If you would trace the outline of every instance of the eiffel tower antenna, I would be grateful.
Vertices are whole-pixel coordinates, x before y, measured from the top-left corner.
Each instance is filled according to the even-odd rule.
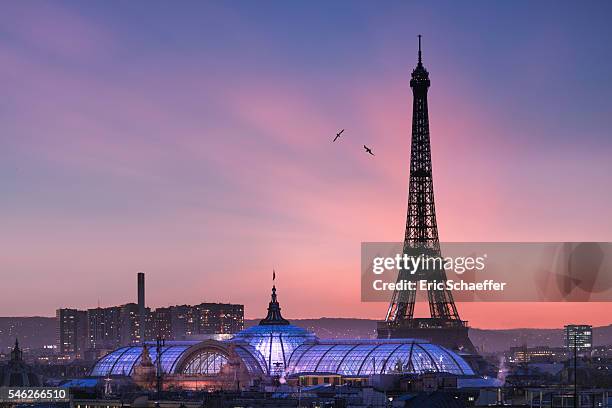
[[[421,65],[422,65],[422,61],[421,44],[421,37],[422,37],[419,33],[418,38],[418,64]]]

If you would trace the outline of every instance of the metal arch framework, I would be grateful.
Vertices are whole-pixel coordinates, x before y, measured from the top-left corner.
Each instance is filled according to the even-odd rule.
[[[466,373],[464,368],[459,362],[453,355],[452,353],[448,352],[448,350],[443,350],[460,369],[463,375],[464,374]]]
[[[215,364],[219,363],[222,358],[226,363],[233,359],[237,359],[243,363],[248,370],[255,374],[260,374],[267,373],[266,367],[262,366],[263,357],[259,355],[257,350],[245,344],[235,344],[224,342],[220,342],[213,340],[206,340],[191,347],[183,353],[179,359],[173,364],[173,373],[178,374],[214,374],[213,372],[209,373],[204,372],[200,373],[196,373],[190,372],[190,366],[197,365],[202,368],[202,364],[207,362],[202,360],[202,357],[207,355],[211,357],[217,356],[217,361],[211,362]]]
[[[361,374],[362,371],[364,366],[368,360],[371,355],[380,347],[384,345],[382,343],[381,345],[377,345],[370,350],[365,357],[361,363],[357,371],[358,375]]]
[[[99,359],[94,365],[90,371],[89,375],[94,376],[125,375],[132,375],[135,365],[141,361],[142,353],[142,346],[125,346],[117,349]],[[160,359],[165,373],[173,373],[176,360],[189,349],[189,345],[181,344],[182,345],[173,344],[164,347],[158,357],[154,350],[151,356],[154,363]],[[171,354],[168,360],[166,358],[167,354]]]
[[[120,362],[122,358],[126,353],[132,349],[132,347],[128,347],[130,346],[126,347],[125,348],[113,363],[110,369],[110,370],[112,373],[119,362],[120,364]],[[133,368],[131,369],[130,370],[130,374],[131,372]]]
[[[192,357],[192,358],[188,365],[183,369],[182,373],[190,375],[215,375],[219,373],[224,365],[228,363],[227,357],[223,354],[209,350],[204,350]]]
[[[338,371],[349,354],[355,350],[359,345],[360,344],[355,344],[349,351],[345,353],[343,357],[341,358],[336,367],[336,371]]]
[[[395,349],[390,353],[388,358],[384,360],[384,362],[382,368],[382,372],[385,372],[387,365],[389,361],[394,355],[398,350],[401,347],[405,345],[401,343],[399,343]]]
[[[410,350],[407,362],[409,369],[411,366],[413,371],[414,370],[413,353],[415,344],[414,340],[411,344]]]
[[[320,375],[335,374],[350,377],[362,377],[372,373],[379,374],[389,373],[393,371],[393,364],[396,360],[402,363],[402,373],[418,373],[430,371],[439,372],[448,372],[459,375],[472,375],[473,371],[461,357],[443,347],[426,342],[418,342],[412,339],[392,341],[347,343],[326,341],[313,344],[304,344],[295,350],[289,360],[287,374],[291,377],[303,375]],[[381,361],[381,365],[375,365],[369,362],[375,357]],[[354,352],[358,347],[360,352]]]
[[[299,365],[301,361],[308,352],[309,350],[318,345],[318,343],[315,343],[311,344],[306,344],[302,346],[298,347],[298,349],[294,350],[292,354],[292,356],[296,353],[299,348],[304,347],[308,347],[307,348],[298,358],[295,364],[297,366]],[[292,358],[290,356],[290,362]]]
[[[207,352],[211,356],[216,355],[218,359],[213,364],[220,363],[219,358],[228,360],[235,359],[242,361],[250,372],[257,375],[267,373],[262,357],[257,350],[247,345],[241,345],[209,340],[196,344],[166,345],[158,357],[154,352],[151,356],[154,364],[160,359],[165,374],[189,374],[188,364],[198,364],[197,360],[202,358]],[[90,370],[89,375],[99,377],[105,377],[111,375],[132,375],[135,367],[142,359],[142,346],[129,346],[117,349],[98,360]],[[205,369],[201,374],[207,374]],[[199,368],[206,368],[200,364]],[[201,364],[207,364],[203,360]]]
[[[346,341],[328,340],[305,343],[297,347],[288,358],[288,362],[284,374],[291,376],[313,374],[336,374],[349,377],[362,376],[374,373],[382,374],[393,372],[393,365],[397,360],[402,363],[402,372],[417,373],[428,371],[444,371],[460,375],[469,375],[474,374],[468,364],[459,355],[445,348],[428,342],[406,339],[404,340],[350,340]],[[167,374],[173,375],[202,376],[212,376],[223,373],[221,368],[223,364],[235,365],[240,361],[252,376],[274,375],[266,370],[265,361],[256,348],[244,343],[217,342],[211,339],[197,344],[174,346],[175,350],[166,351],[162,354],[168,354],[164,362]],[[137,360],[134,355],[141,356],[142,348],[137,346],[118,349],[96,362],[97,372],[94,376],[104,376],[113,375],[130,375]]]
[[[220,343],[213,340],[205,341],[190,348],[174,363],[174,373],[187,374],[214,374],[212,373],[202,372],[196,373],[190,368],[196,366],[201,369],[202,368],[202,364],[207,362],[206,360],[202,360],[202,356],[209,355],[222,356],[226,363],[230,357],[230,350],[225,346]]]
[[[437,363],[434,357],[431,353],[426,350],[422,345],[417,345],[427,356],[432,363],[433,363],[435,370],[436,371],[440,371],[440,368]],[[463,370],[461,370],[462,372],[463,374]]]
[[[264,358],[258,350],[249,345],[245,344],[232,344],[231,346],[236,353],[243,361],[243,362],[247,363],[247,367],[252,367],[248,370],[261,374],[269,374]]]

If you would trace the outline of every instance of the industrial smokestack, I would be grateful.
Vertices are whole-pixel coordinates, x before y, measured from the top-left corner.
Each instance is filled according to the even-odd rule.
[[[140,341],[142,344],[145,340],[145,326],[146,322],[145,301],[145,275],[142,271],[137,274],[138,299],[139,319],[139,329]]]

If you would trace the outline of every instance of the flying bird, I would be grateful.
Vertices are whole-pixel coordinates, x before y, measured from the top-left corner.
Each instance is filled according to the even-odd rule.
[[[344,131],[344,129],[342,129],[339,133],[338,132],[333,140],[334,143],[341,135]]]
[[[373,156],[374,156],[374,155],[371,149],[369,148],[365,145],[363,146],[366,152]]]

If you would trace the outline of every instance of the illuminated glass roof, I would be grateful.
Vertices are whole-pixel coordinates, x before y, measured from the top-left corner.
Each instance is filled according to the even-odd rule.
[[[118,348],[97,361],[90,372],[90,376],[103,377],[115,375],[122,376],[129,376],[133,374],[134,367],[140,363],[143,347],[139,346]],[[194,342],[177,342],[174,344],[170,343],[162,348],[161,357],[161,362],[162,370],[166,373],[177,373],[178,368],[177,364],[182,357],[196,348],[202,343],[196,341]],[[262,373],[266,372],[265,363],[260,353],[248,344],[236,345],[234,351],[238,354],[245,364],[249,372],[254,373]],[[157,351],[154,345],[149,344],[148,351],[154,365],[157,364]],[[194,358],[202,358],[195,354]],[[189,361],[187,364],[189,368]]]
[[[298,346],[306,342],[311,342],[317,340],[314,334],[302,328],[288,324],[289,325],[263,325],[253,326],[237,334],[231,341],[234,343],[245,343],[251,346],[251,353],[261,362],[268,374],[273,375],[279,375],[285,371],[287,364],[292,353]]]
[[[91,376],[125,375],[128,376],[132,374],[134,366],[139,363],[143,348],[140,346],[133,346],[131,347],[124,347],[117,349],[98,360],[90,372]],[[190,348],[192,344],[197,344],[197,342],[192,343],[170,344],[161,348],[161,365],[164,372],[169,373],[173,372],[176,363],[186,350]],[[149,347],[149,354],[154,364],[157,364],[157,351],[155,347]]]
[[[337,374],[345,376],[365,376],[373,374],[444,372],[460,375],[474,375],[473,371],[459,355],[443,347],[420,340],[403,339],[389,340],[319,340],[311,333],[301,328],[285,324],[282,328],[274,326],[255,326],[240,333],[230,341],[236,345],[234,350],[244,362],[249,372],[273,375],[320,374]],[[90,372],[90,376],[132,375],[134,366],[140,362],[142,346],[120,348],[99,359]],[[194,345],[184,344],[163,346],[161,356],[162,370],[167,373],[176,373],[178,361]],[[151,347],[149,351],[152,360],[156,365],[157,355],[155,347]]]
[[[310,331],[293,325],[282,317],[274,286],[267,316],[258,325],[245,329],[229,340],[211,346],[208,352],[208,345],[197,342],[169,342],[162,348],[161,363],[164,373],[175,373],[179,370],[189,370],[196,366],[200,372],[203,363],[206,373],[218,372],[221,366],[227,362],[226,356],[217,353],[219,348],[223,349],[222,343],[233,345],[232,349],[242,360],[250,373],[274,376],[293,376],[303,374],[336,374],[355,377],[376,374],[418,374],[428,372],[445,372],[460,375],[474,375],[473,371],[459,355],[443,347],[421,340],[410,339],[366,340],[320,340]],[[99,360],[92,369],[90,376],[132,375],[134,366],[140,362],[142,347],[121,347]],[[157,362],[156,348],[151,346],[149,351],[153,364]],[[176,367],[180,360],[181,367]]]
[[[297,347],[291,356],[286,372],[288,375],[297,374],[339,374],[345,376],[365,376],[373,374],[408,373],[417,374],[427,372],[446,372],[459,375],[474,375],[473,371],[465,361],[457,354],[443,347],[419,340],[403,339],[391,340],[321,341],[316,344],[304,344]]]

